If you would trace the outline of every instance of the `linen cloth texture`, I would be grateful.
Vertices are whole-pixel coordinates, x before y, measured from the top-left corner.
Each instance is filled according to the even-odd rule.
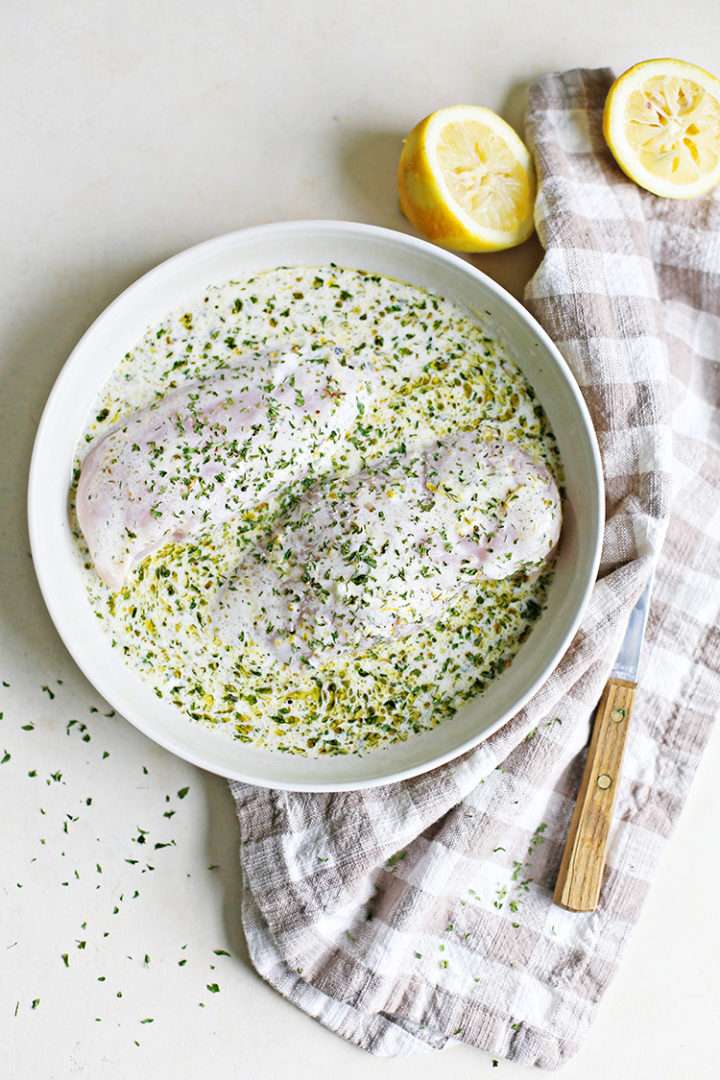
[[[582,388],[597,431],[606,482],[607,520],[600,572],[581,628],[556,671],[522,711],[473,751],[431,773],[387,787],[351,793],[311,794],[271,791],[232,782],[240,821],[244,925],[252,961],[260,975],[291,1001],[339,1034],[376,1055],[403,1055],[440,1048],[457,1039],[517,1063],[555,1069],[579,1048],[623,952],[708,736],[720,691],[720,207],[719,193],[688,203],[657,199],[624,177],[603,142],[600,119],[612,72],[580,70],[540,78],[530,89],[527,136],[538,169],[537,231],[546,254],[527,290],[525,302],[561,349]],[[577,790],[593,711],[614,660],[629,614],[653,566],[656,574],[633,719],[619,789],[599,909],[592,913],[571,913],[552,904],[552,894]]]

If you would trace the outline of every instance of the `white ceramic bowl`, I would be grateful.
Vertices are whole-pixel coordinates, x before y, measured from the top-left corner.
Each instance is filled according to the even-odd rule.
[[[179,254],[146,274],[117,298],[89,328],[66,363],[49,398],[36,436],[29,485],[29,529],[35,568],[48,609],[65,644],[90,681],[118,712],[160,745],[211,772],[265,786],[302,790],[340,790],[379,784],[418,774],[449,760],[479,743],[519,710],[558,664],[579,623],[597,571],[603,523],[603,489],[599,453],[587,409],[565,361],[541,328],[517,301],[467,262],[432,245],[397,232],[359,224],[327,221],[300,221],[261,226],[218,237]],[[81,579],[67,515],[74,449],[96,395],[122,356],[136,344],[148,326],[211,283],[221,283],[241,273],[287,265],[315,265],[329,262],[367,270],[419,285],[482,314],[483,322],[513,355],[540,398],[556,434],[565,470],[567,498],[562,545],[547,607],[506,672],[481,695],[436,729],[367,755],[309,759],[256,749],[190,722],[131,673],[98,626]]]

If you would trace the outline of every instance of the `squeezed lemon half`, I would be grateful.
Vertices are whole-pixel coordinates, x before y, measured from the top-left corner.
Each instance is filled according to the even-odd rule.
[[[416,125],[405,142],[399,163],[398,184],[401,210],[417,229],[440,246],[456,251],[482,252],[506,249],[525,241],[534,230],[533,213],[536,189],[535,175],[531,156],[517,133],[497,114],[483,107],[460,105],[435,111]]]
[[[720,181],[720,80],[696,65],[674,59],[655,59],[634,65],[614,82],[607,96],[603,117],[603,133],[610,149],[623,171],[639,185],[659,196],[682,199],[693,198],[708,191]]]

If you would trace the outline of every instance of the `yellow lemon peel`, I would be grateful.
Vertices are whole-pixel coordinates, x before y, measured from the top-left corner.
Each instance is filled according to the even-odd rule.
[[[479,106],[459,105],[435,111],[415,126],[406,140],[399,163],[398,188],[402,211],[417,229],[440,246],[456,251],[479,252],[502,250],[523,243],[534,230],[533,213],[536,189],[534,168],[529,152],[513,128],[491,110]]]

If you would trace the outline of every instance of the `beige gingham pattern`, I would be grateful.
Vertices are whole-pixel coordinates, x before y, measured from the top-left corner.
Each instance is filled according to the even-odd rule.
[[[232,783],[241,826],[244,889],[243,918],[253,964],[280,993],[342,1036],[376,1054],[402,1055],[439,1048],[457,1039],[519,1063],[555,1069],[578,1048],[618,962],[653,876],[662,849],[682,806],[720,697],[720,207],[717,194],[687,204],[657,199],[628,181],[613,162],[601,135],[602,105],[613,75],[604,69],[545,76],[530,89],[527,136],[538,166],[537,230],[547,254],[527,290],[526,303],[554,339],[576,373],[596,425],[606,478],[607,524],[600,575],[581,629],[555,673],[526,708],[476,750],[429,774],[395,785],[356,793],[308,794],[270,791]],[[581,771],[591,715],[625,629],[627,617],[653,565],[656,575],[636,705],[619,792],[600,906],[596,913],[574,914],[552,905],[551,896]]]

